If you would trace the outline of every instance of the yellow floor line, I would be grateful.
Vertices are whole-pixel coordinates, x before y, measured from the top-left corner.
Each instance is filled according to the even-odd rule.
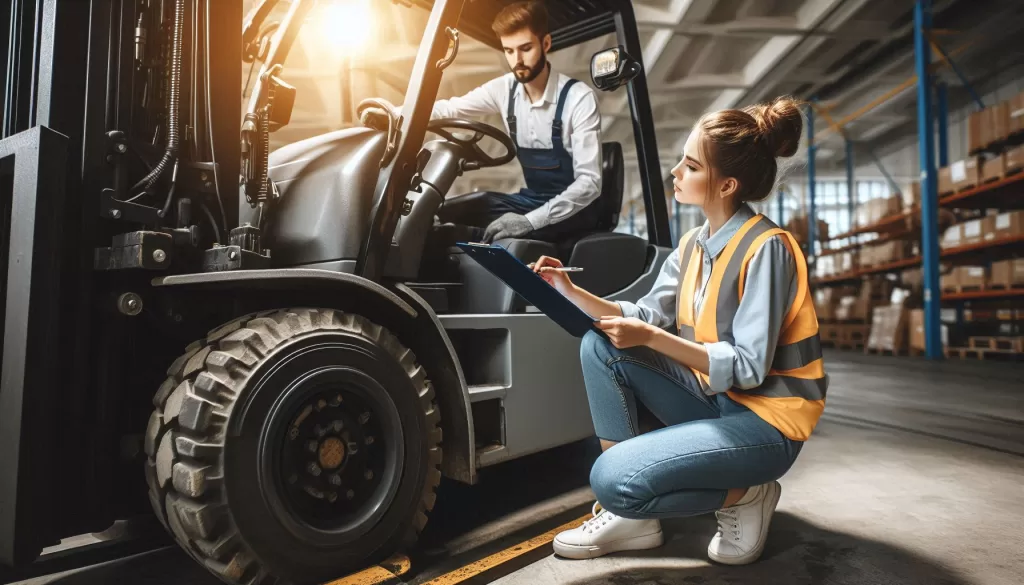
[[[377,565],[351,575],[329,582],[324,585],[386,585],[403,583],[398,577],[408,572],[411,566],[410,560],[404,555],[398,554]]]
[[[590,513],[582,517],[567,523],[543,534],[474,562],[428,581],[421,585],[453,585],[463,582],[513,559],[546,545],[551,542],[558,533],[578,527],[586,520],[592,517]]]

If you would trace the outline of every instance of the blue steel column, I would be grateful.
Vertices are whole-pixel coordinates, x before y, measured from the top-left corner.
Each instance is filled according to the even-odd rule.
[[[808,256],[815,257],[816,230],[815,171],[815,155],[817,147],[814,143],[814,110],[808,105],[807,112],[808,154],[808,183],[809,205],[808,228]]]
[[[931,0],[916,0],[914,12],[914,35],[916,71],[918,79],[917,88],[919,147],[920,155],[922,203],[921,208],[922,239],[921,243],[923,264],[926,356],[932,360],[942,359],[940,312],[941,294],[939,287],[939,270],[937,177],[931,105],[931,88],[929,72],[931,57],[927,33],[930,26]]]
[[[943,82],[936,83],[937,107],[938,145],[938,167],[945,167],[949,166],[948,153],[948,86]]]
[[[856,189],[855,191],[854,174],[853,142],[847,138],[845,142],[846,150],[846,173],[848,192],[848,207],[851,227],[852,227],[856,204],[855,199]]]

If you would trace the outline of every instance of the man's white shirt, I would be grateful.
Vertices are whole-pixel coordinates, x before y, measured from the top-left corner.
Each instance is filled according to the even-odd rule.
[[[563,145],[572,156],[575,181],[560,194],[525,215],[536,230],[567,218],[582,210],[599,196],[601,189],[601,120],[595,91],[581,81],[570,87],[563,110]],[[517,87],[514,112],[516,117],[518,148],[552,149],[552,124],[561,90],[570,77],[551,71],[543,96],[537,103],[532,103],[522,83]],[[462,96],[436,101],[430,118],[464,118],[496,114],[502,117],[507,133],[509,131],[507,118],[509,91],[515,81],[512,72],[490,81]]]

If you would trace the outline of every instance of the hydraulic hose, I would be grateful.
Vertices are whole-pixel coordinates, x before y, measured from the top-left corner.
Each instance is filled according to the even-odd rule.
[[[174,0],[174,15],[171,34],[171,54],[169,66],[169,87],[167,129],[167,145],[162,158],[147,175],[132,188],[132,195],[151,188],[171,166],[177,158],[180,141],[179,128],[179,113],[182,71],[182,53],[183,31],[185,16],[185,0]]]

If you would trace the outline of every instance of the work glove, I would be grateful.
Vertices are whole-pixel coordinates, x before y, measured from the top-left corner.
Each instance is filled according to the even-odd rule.
[[[389,104],[391,112],[388,112],[378,107],[370,107],[362,111],[360,118],[360,125],[380,131],[386,131],[388,128],[389,118],[389,114],[394,112],[395,107]]]
[[[521,237],[534,230],[533,226],[529,220],[523,215],[509,212],[503,215],[489,224],[485,229],[483,238],[485,243],[490,243],[496,240]]]

